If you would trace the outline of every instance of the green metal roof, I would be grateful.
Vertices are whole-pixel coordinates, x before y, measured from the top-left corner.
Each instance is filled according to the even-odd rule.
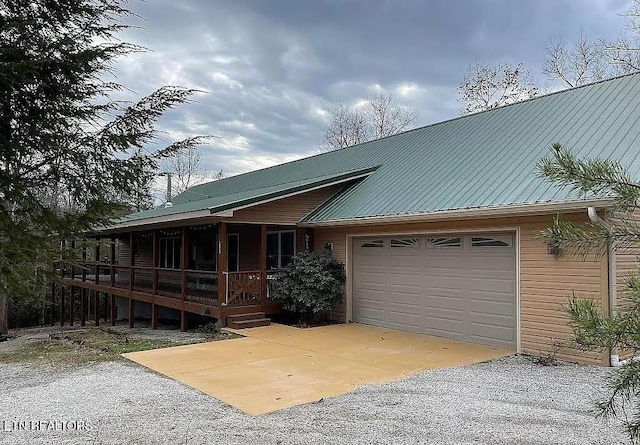
[[[550,144],[558,142],[574,150],[580,157],[595,157],[619,160],[634,173],[640,172],[640,74],[634,74],[555,93],[508,106],[439,123],[344,150],[384,157],[377,161],[382,165],[374,174],[343,193],[305,218],[306,223],[397,215],[433,213],[451,210],[487,208],[526,204],[552,203],[578,199],[577,194],[536,177],[535,167],[539,160],[548,155]]]
[[[640,151],[637,144],[640,133],[640,74],[633,74],[555,93],[497,109],[457,118],[355,146],[196,186],[175,197],[171,208],[162,207],[128,216],[126,221],[205,209],[214,212],[316,186],[367,171],[373,171],[370,175],[334,198],[305,218],[305,223],[400,215],[433,213],[451,210],[502,207],[517,204],[551,203],[577,199],[575,194],[557,187],[536,177],[534,167],[541,158],[547,155],[549,145],[557,141],[576,151],[579,156],[617,159],[634,172],[640,171]]]
[[[252,188],[247,186],[255,182],[250,179],[243,181],[229,181],[246,175],[241,175],[224,180],[216,181],[191,188],[174,198],[171,207],[160,206],[151,210],[139,212],[128,215],[117,221],[118,224],[134,221],[206,210],[211,214],[276,198],[286,195],[334,183],[370,173],[376,168],[375,167],[322,175],[316,174],[308,178],[268,183],[267,181],[262,181],[259,187]],[[228,185],[232,182],[236,182],[238,186],[236,190]],[[227,186],[215,188],[219,183]]]

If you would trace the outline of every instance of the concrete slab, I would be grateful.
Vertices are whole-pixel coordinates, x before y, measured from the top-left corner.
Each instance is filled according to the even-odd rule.
[[[431,369],[455,366],[489,360],[514,353],[515,351],[395,330],[356,324],[346,324],[304,329],[274,324],[270,326],[233,331],[245,337],[241,338],[124,354],[126,358],[184,383],[252,415],[258,415],[346,393],[364,385],[394,381]]]

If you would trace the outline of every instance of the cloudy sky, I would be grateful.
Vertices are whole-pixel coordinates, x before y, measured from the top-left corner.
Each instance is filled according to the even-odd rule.
[[[562,36],[571,41],[579,36],[581,29],[591,38],[614,38],[627,22],[619,15],[630,7],[631,0],[224,0],[132,0],[129,7],[146,20],[131,22],[145,28],[128,30],[124,39],[153,49],[148,53],[126,57],[117,66],[118,80],[142,96],[163,85],[194,87],[208,92],[197,96],[197,102],[170,113],[161,123],[169,139],[201,134],[217,135],[216,139],[201,149],[207,168],[233,175],[316,153],[329,110],[336,102],[355,103],[382,90],[394,95],[397,101],[419,112],[418,126],[457,116],[461,107],[456,90],[470,62],[523,62],[540,84],[552,87],[539,72],[545,56],[542,44],[549,36]]]

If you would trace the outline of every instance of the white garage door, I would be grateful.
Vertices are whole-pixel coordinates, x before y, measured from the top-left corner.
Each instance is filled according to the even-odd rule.
[[[516,254],[514,234],[510,233],[426,236],[420,235],[354,239],[353,306],[354,320],[362,323],[411,331],[508,348],[516,348]]]

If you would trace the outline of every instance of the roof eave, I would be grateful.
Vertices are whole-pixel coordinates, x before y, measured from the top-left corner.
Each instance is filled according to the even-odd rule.
[[[522,216],[554,213],[564,211],[574,211],[585,210],[589,207],[610,208],[613,203],[613,198],[597,198],[599,199],[576,200],[556,202],[534,203],[517,204],[480,208],[460,209],[420,213],[382,216],[348,218],[322,221],[303,221],[298,225],[306,227],[333,227],[340,226],[385,224],[467,219],[471,218],[476,219],[496,217]]]
[[[304,186],[296,187],[280,192],[272,193],[249,199],[236,201],[222,206],[210,207],[194,211],[177,213],[124,221],[104,227],[100,232],[116,232],[124,229],[142,227],[207,217],[228,218],[233,217],[233,212],[238,210],[313,191],[319,189],[359,179],[363,179],[371,175],[378,167],[374,167],[348,173],[317,182]]]

